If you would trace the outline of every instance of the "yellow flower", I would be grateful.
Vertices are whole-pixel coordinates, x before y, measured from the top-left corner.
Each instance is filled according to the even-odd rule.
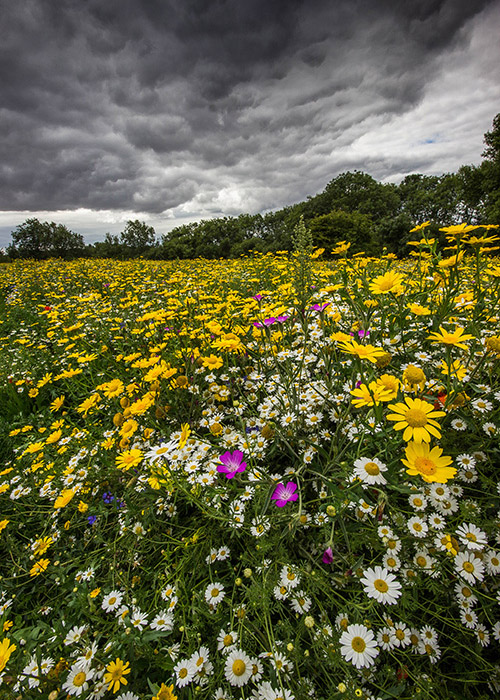
[[[346,253],[349,248],[350,248],[351,244],[350,242],[348,243],[345,241],[341,241],[337,243],[335,248],[331,251],[331,254],[338,255],[336,254],[341,255]]]
[[[58,509],[59,508],[63,508],[70,502],[74,495],[74,491],[71,489],[63,489],[63,490],[56,500],[54,504],[54,508]]]
[[[90,597],[93,598],[97,597],[99,594],[101,590],[101,588],[100,587],[93,589],[90,593]]]
[[[126,471],[131,468],[139,465],[142,460],[143,454],[141,450],[135,448],[130,450],[122,452],[116,459],[116,464],[117,468]]]
[[[460,251],[457,255],[453,255],[440,261],[438,265],[441,269],[445,269],[456,266],[464,257],[464,251]]]
[[[416,315],[428,315],[432,312],[428,308],[420,305],[416,303],[411,303],[407,305],[407,307],[410,311]]]
[[[1,521],[0,522],[0,532],[1,532],[5,529],[7,525],[10,521],[11,520],[5,519]]]
[[[50,563],[50,559],[41,559],[34,564],[30,571],[30,576],[33,577],[37,576],[46,571]]]
[[[498,354],[496,356],[500,355],[500,336],[491,336],[486,339],[485,343],[488,351]]]
[[[366,384],[362,384],[349,392],[355,397],[352,401],[353,405],[357,407],[370,406],[377,405],[383,401],[391,400],[392,395],[392,391],[372,380],[368,386]]]
[[[0,642],[0,671],[1,673],[4,669],[13,651],[17,648],[15,644],[10,645],[10,641],[7,637]]]
[[[407,441],[414,440],[418,443],[423,442],[430,442],[431,435],[440,438],[441,434],[438,429],[441,426],[433,419],[447,414],[442,411],[435,411],[433,405],[420,399],[413,399],[407,396],[404,403],[391,404],[388,408],[395,412],[387,415],[387,419],[393,421],[397,421],[394,427],[396,431],[404,429],[403,439]]]
[[[123,437],[128,437],[132,435],[137,431],[138,425],[137,421],[133,420],[134,419],[130,419],[123,423],[119,434]]]
[[[430,220],[416,226],[410,230],[410,233],[418,232],[418,231],[422,230],[430,225]]]
[[[407,472],[410,476],[419,475],[428,483],[434,482],[441,483],[445,483],[450,479],[454,478],[457,469],[449,466],[453,460],[448,456],[442,456],[442,449],[438,447],[431,448],[428,444],[424,442],[419,443],[411,442],[406,446],[406,459],[402,459],[403,464],[408,467]]]
[[[410,364],[406,368],[403,373],[403,379],[404,385],[406,390],[413,391],[414,387],[418,387],[422,392],[425,387],[426,379],[425,374],[421,368],[415,366]]]
[[[397,398],[398,391],[401,383],[397,377],[388,374],[384,374],[378,379],[376,383],[380,386],[385,389],[389,392],[388,396],[381,399],[383,401],[389,401]]]
[[[78,511],[81,513],[85,513],[88,509],[89,508],[88,504],[81,500],[80,501],[78,505]]]
[[[400,294],[403,290],[402,284],[403,280],[403,274],[389,271],[373,279],[370,284],[370,291],[374,294],[385,294],[389,293]]]
[[[62,436],[62,429],[61,431],[60,429],[55,431],[48,436],[46,440],[46,444],[50,444],[58,442],[59,440]]]
[[[35,556],[40,556],[46,552],[53,542],[53,538],[49,536],[36,540],[33,552]]]
[[[355,355],[361,359],[365,359],[373,363],[377,363],[377,358],[381,357],[385,354],[384,350],[369,344],[363,345],[352,339],[350,342],[343,342],[339,343],[339,348],[344,352]]]
[[[220,368],[223,364],[223,359],[213,354],[201,358],[202,360],[202,365],[207,368],[211,370]]]
[[[115,379],[111,381],[99,386],[98,388],[103,390],[104,394],[107,398],[113,398],[118,396],[123,393],[124,389],[124,383],[119,379]]]
[[[440,325],[439,332],[432,332],[426,339],[430,339],[432,343],[442,343],[448,346],[455,346],[466,350],[468,349],[464,342],[466,339],[467,341],[475,337],[469,334],[465,334],[463,328],[457,326],[453,332],[449,332]]]
[[[177,696],[174,693],[174,685],[172,684],[167,687],[163,682],[158,692],[151,700],[177,700]]]
[[[179,443],[178,445],[179,449],[183,448],[185,445],[190,434],[191,434],[191,430],[189,424],[186,423],[181,425],[181,435],[179,439]]]
[[[113,690],[114,694],[120,690],[120,684],[126,685],[128,682],[124,676],[130,672],[129,662],[123,662],[118,656],[115,661],[110,662],[106,668],[107,672],[104,675],[104,681],[109,684],[108,686],[108,690]]]
[[[442,374],[449,375],[456,379],[460,381],[466,376],[467,372],[466,368],[461,364],[459,360],[454,360],[449,367],[448,364],[445,360],[442,360],[440,365]]]

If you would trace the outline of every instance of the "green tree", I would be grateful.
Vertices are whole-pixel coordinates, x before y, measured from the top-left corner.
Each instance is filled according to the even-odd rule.
[[[31,218],[19,225],[12,233],[12,242],[9,246],[7,252],[11,257],[41,259],[52,257],[73,258],[84,254],[85,248],[84,240],[82,236],[69,230],[65,225],[52,222],[41,222],[35,218]]]
[[[483,180],[483,188],[485,200],[484,212],[486,221],[483,223],[500,224],[500,113],[495,116],[493,123],[493,129],[484,135],[484,141],[487,147],[482,154],[484,159],[480,166]]]
[[[120,242],[125,248],[127,253],[132,256],[141,255],[145,253],[156,244],[155,231],[153,227],[148,225],[144,222],[137,220],[129,220],[126,224],[125,228],[120,235]]]
[[[340,241],[346,241],[351,243],[351,252],[356,253],[364,251],[369,254],[376,253],[377,243],[373,233],[373,223],[369,216],[355,211],[351,212],[337,210],[318,217],[309,221],[308,225],[312,235],[314,246],[325,248],[327,256],[333,246]]]

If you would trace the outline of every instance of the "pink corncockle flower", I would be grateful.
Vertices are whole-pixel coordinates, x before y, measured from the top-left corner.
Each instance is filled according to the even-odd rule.
[[[325,302],[327,303],[319,304],[319,303],[312,305],[314,306],[309,307],[309,310],[322,311],[332,304],[330,303],[332,302]]]
[[[276,317],[271,317],[264,319],[263,323],[259,322],[253,322],[253,325],[258,328],[260,328],[270,326],[275,324],[276,323],[282,323],[287,320],[288,320],[289,316],[280,316]]]
[[[245,471],[247,464],[243,461],[243,453],[238,450],[234,450],[233,454],[228,451],[219,457],[221,463],[217,467],[217,471],[226,475],[226,478],[230,479],[234,477],[236,473]]]
[[[322,561],[324,564],[332,564],[333,562],[333,552],[331,547],[328,547],[324,552],[323,554]]]
[[[369,337],[370,335],[370,331],[368,330],[358,330],[357,333],[358,337],[362,338],[365,337]],[[352,336],[356,335],[352,332],[349,334]]]
[[[263,296],[260,294],[255,294],[252,298],[257,301],[258,301],[262,300]]]
[[[292,482],[288,482],[285,487],[284,483],[279,483],[271,497],[271,499],[274,499],[278,507],[282,507],[286,505],[289,501],[296,501],[298,498],[298,494],[295,492],[297,488],[297,484]]]

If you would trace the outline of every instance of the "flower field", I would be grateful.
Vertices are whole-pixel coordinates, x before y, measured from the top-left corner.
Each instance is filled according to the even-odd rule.
[[[349,256],[348,245],[339,244],[330,260],[299,241],[294,254],[254,255],[237,260],[18,262],[0,268],[1,307],[0,464],[0,698],[18,698],[276,700],[487,698],[500,696],[500,261],[492,255],[497,237],[485,227],[450,226],[446,230],[451,250],[439,253],[424,224],[416,228],[409,258]]]

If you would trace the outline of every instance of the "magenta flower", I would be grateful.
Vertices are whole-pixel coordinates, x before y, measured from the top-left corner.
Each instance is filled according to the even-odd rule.
[[[217,471],[226,475],[226,478],[230,479],[234,477],[236,473],[245,471],[247,464],[243,461],[243,453],[236,449],[233,453],[227,452],[220,456],[221,463],[217,467]]]
[[[314,306],[309,307],[309,311],[310,310],[322,311],[332,304],[329,302],[325,302],[327,303],[319,304],[319,303],[312,305]]]
[[[279,483],[271,497],[271,499],[274,499],[278,507],[282,507],[286,505],[289,501],[296,501],[298,498],[298,494],[294,493],[297,488],[297,484],[292,482],[288,482],[285,487],[284,483]]]
[[[324,564],[332,564],[333,562],[333,552],[331,547],[328,547],[324,552],[323,554],[322,561]]]

